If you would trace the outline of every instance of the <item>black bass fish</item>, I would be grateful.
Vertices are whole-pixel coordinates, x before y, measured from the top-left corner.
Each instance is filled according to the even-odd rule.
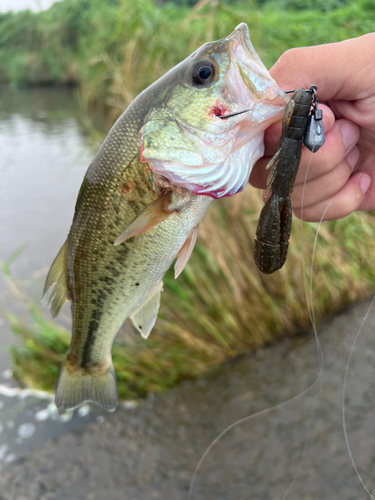
[[[139,95],[113,126],[87,171],[78,196],[72,225],[66,241],[54,261],[46,279],[44,295],[52,289],[49,302],[54,318],[70,299],[73,320],[71,344],[62,366],[56,389],[56,405],[61,410],[74,408],[87,401],[92,401],[111,411],[117,407],[117,386],[111,355],[112,342],[124,320],[129,317],[140,333],[147,338],[156,321],[162,288],[162,278],[176,257],[175,277],[183,270],[194,246],[199,226],[213,199],[236,194],[246,187],[252,167],[257,159],[263,155],[263,132],[281,113],[285,105],[284,96],[252,47],[246,25],[242,24],[227,38],[204,45]],[[224,119],[220,117],[246,110],[250,111]]]

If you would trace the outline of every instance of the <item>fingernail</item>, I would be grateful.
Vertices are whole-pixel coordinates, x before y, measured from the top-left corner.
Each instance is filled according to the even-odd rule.
[[[348,150],[356,143],[358,136],[357,129],[351,125],[349,124],[343,124],[340,129],[340,130],[346,150]]]
[[[368,175],[364,175],[361,179],[360,182],[360,186],[363,193],[366,193],[369,188],[371,183],[371,179]]]
[[[359,151],[357,147],[355,147],[347,154],[346,158],[353,171],[359,159]]]

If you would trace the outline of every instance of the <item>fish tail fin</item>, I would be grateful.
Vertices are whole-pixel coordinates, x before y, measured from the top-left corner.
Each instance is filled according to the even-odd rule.
[[[67,410],[71,410],[86,402],[93,402],[102,407],[108,411],[114,411],[117,406],[118,398],[116,378],[112,360],[104,367],[97,367],[88,369],[84,368],[76,367],[69,361],[67,356],[62,365],[56,389],[55,404],[60,411]]]

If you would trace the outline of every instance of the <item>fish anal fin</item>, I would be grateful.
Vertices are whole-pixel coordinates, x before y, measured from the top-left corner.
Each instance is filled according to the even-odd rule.
[[[163,283],[161,280],[154,291],[148,299],[142,304],[140,308],[130,315],[130,319],[131,319],[135,327],[144,338],[148,338],[149,335],[156,321],[159,308],[160,304],[160,299],[163,288]]]
[[[162,197],[146,206],[133,220],[119,237],[114,244],[116,246],[130,238],[148,230],[167,219],[173,212],[169,208],[172,193],[168,192]]]
[[[175,280],[179,276],[185,267],[191,255],[195,245],[197,239],[199,223],[192,231],[188,237],[184,244],[178,253],[174,268],[175,274]]]
[[[53,288],[48,303],[53,317],[57,316],[68,299],[68,294],[66,274],[66,260],[67,246],[68,242],[66,241],[60,250],[52,264],[47,276],[43,292],[43,299],[53,286]]]
[[[118,399],[116,378],[113,365],[111,360],[106,366],[87,369],[76,367],[72,367],[68,360],[69,352],[62,365],[56,389],[55,404],[60,411],[68,410],[72,410],[86,402],[93,402],[110,412],[116,410]]]

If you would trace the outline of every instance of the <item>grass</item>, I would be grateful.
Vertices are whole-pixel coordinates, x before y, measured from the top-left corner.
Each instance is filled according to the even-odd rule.
[[[159,318],[147,342],[128,328],[118,335],[113,350],[113,358],[117,376],[120,397],[129,399],[170,388],[183,380],[197,377],[222,363],[257,347],[309,326],[308,311],[305,302],[301,248],[300,222],[295,219],[287,262],[282,270],[271,276],[263,275],[256,269],[252,256],[254,235],[261,201],[255,192],[250,189],[232,199],[216,202],[201,225],[197,246],[183,274],[175,282],[172,272],[167,272]],[[371,213],[355,213],[343,220],[324,223],[318,235],[313,279],[315,314],[319,319],[345,305],[358,301],[375,292],[375,281],[370,258],[375,252],[375,215]],[[19,284],[11,277],[9,264],[3,264],[3,270],[13,289],[28,306],[32,319],[26,324],[18,318],[11,316],[10,321],[14,332],[22,337],[22,347],[12,348],[15,376],[33,388],[53,390],[61,362],[70,342],[70,334],[43,315],[41,309],[27,298]],[[304,247],[306,280],[310,281],[310,262],[317,224],[304,224]]]
[[[14,85],[63,84],[77,84],[80,88],[82,115],[87,123],[87,110],[97,109],[105,114],[107,120],[98,127],[104,134],[136,95],[206,41],[226,37],[240,21],[248,23],[253,43],[267,67],[271,66],[284,51],[292,47],[333,42],[362,35],[373,30],[375,22],[375,8],[372,0],[331,1],[303,0],[263,1],[259,4],[254,0],[225,1],[211,0],[200,0],[194,7],[168,2],[162,4],[149,0],[65,0],[55,4],[48,10],[36,14],[29,11],[0,14],[0,81],[7,81]],[[305,8],[296,10],[298,2]],[[323,6],[332,9],[325,13]],[[306,10],[315,6],[317,10]]]
[[[228,35],[239,22],[247,22],[257,51],[268,67],[289,47],[330,42],[361,35],[374,29],[375,11],[371,0],[355,0],[333,10],[279,10],[276,3],[234,2],[228,3],[202,0],[192,7],[168,3],[160,5],[148,0],[131,1],[65,0],[39,15],[28,12],[0,15],[0,79],[15,85],[50,83],[59,84],[74,83],[79,85],[81,113],[94,138],[99,141],[119,115],[138,93],[204,42]],[[256,268],[252,256],[256,224],[262,203],[257,192],[248,188],[244,193],[215,203],[201,225],[196,249],[183,274],[175,282],[172,272],[167,272],[159,317],[150,338],[146,341],[129,329],[118,336],[113,349],[113,357],[121,398],[134,398],[171,387],[185,379],[197,377],[223,362],[309,325],[308,310],[305,303],[300,224],[295,219],[287,262],[282,270],[271,276],[262,275]],[[375,254],[375,215],[371,213],[356,213],[343,220],[324,223],[318,236],[313,279],[316,317],[320,318],[347,304],[363,299],[375,291],[375,281],[370,258]],[[34,388],[53,390],[61,362],[69,344],[71,334],[45,316],[41,308],[32,302],[10,272],[11,258],[1,266],[15,296],[27,305],[31,319],[26,323],[16,316],[8,316],[14,332],[22,337],[22,347],[11,348],[15,377]],[[306,280],[310,279],[310,262],[317,224],[304,224],[304,248]],[[98,125],[90,118],[92,109],[104,112],[106,120]],[[291,5],[299,0],[284,0],[285,5]]]

